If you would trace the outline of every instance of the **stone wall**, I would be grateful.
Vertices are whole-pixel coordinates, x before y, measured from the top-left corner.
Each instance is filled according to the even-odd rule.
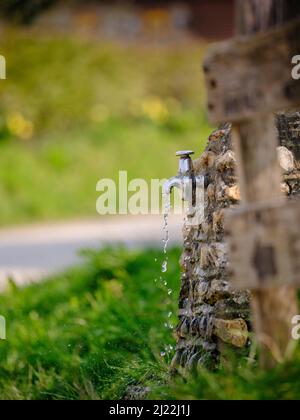
[[[244,291],[240,292],[232,289],[228,272],[228,262],[224,230],[224,210],[237,205],[240,199],[240,194],[236,176],[236,162],[231,143],[231,126],[228,124],[213,132],[209,138],[207,148],[201,157],[193,163],[197,174],[205,175],[205,221],[200,227],[184,227],[184,251],[181,258],[182,275],[181,280],[181,290],[179,302],[179,323],[176,331],[177,339],[177,350],[172,365],[173,369],[180,367],[194,367],[198,365],[213,367],[220,359],[221,349],[228,347],[240,351],[245,351],[249,344],[248,333],[251,329],[250,308],[250,292]],[[280,114],[277,119],[280,144],[278,148],[279,161],[283,171],[282,191],[291,198],[300,196],[300,166],[298,162],[300,158],[300,112],[289,114]]]

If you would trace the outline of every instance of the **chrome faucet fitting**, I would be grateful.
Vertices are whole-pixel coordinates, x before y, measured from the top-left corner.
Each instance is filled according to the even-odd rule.
[[[193,165],[191,157],[191,155],[195,155],[193,151],[178,151],[176,154],[177,157],[180,157],[179,164],[179,170],[178,175],[181,176],[189,176],[193,174],[194,172]]]
[[[178,188],[181,192],[182,196],[182,200],[188,204],[187,209],[187,214],[189,218],[194,218],[195,225],[199,225],[204,219],[204,176],[195,176],[195,173],[191,156],[195,153],[192,151],[180,151],[175,154],[179,158],[179,168],[178,175],[169,179],[164,185],[163,192],[165,196],[169,196],[174,188]]]

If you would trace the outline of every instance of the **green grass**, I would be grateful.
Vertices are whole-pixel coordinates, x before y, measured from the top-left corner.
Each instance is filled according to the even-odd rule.
[[[125,397],[127,387],[133,386],[151,387],[149,398],[174,399],[299,399],[300,351],[296,352],[294,360],[266,373],[254,365],[249,365],[247,360],[232,358],[230,363],[214,372],[204,370],[185,378],[170,378],[169,365],[173,351],[162,358],[161,353],[174,344],[171,330],[163,324],[170,323],[175,324],[179,286],[179,271],[178,266],[179,250],[175,249],[169,252],[169,272],[163,275],[163,281],[167,281],[167,287],[160,279],[161,254],[156,250],[132,251],[107,249],[97,252],[87,252],[87,262],[82,266],[60,275],[42,284],[18,289],[12,283],[8,292],[0,297],[0,313],[7,318],[8,340],[0,342],[0,399],[116,399]],[[168,296],[168,288],[174,291]]]
[[[177,170],[177,163],[174,154],[178,149],[189,148],[201,153],[211,128],[207,121],[205,107],[205,91],[200,65],[206,47],[195,43],[170,47],[107,44],[101,42],[42,35],[37,36],[26,32],[11,32],[1,39],[0,51],[7,59],[7,80],[0,83],[0,200],[0,224],[17,223],[42,220],[95,215],[96,183],[101,178],[117,178],[119,170],[127,170],[130,178],[170,178]]]
[[[179,281],[178,264],[179,250],[170,251],[169,273],[163,275],[163,281],[169,282],[167,287],[159,279],[161,272],[161,252],[152,250],[141,252],[108,249],[100,252],[88,252],[88,262],[81,268],[75,269],[43,284],[31,286],[24,289],[16,289],[12,284],[10,292],[0,296],[0,313],[7,318],[7,341],[0,341],[0,398],[17,399],[70,399],[119,398],[123,397],[128,386],[138,384],[144,384],[161,381],[168,369],[169,356],[162,358],[160,354],[166,346],[175,345],[170,329],[165,327],[165,323],[175,323],[177,316],[167,317],[171,311],[176,315]],[[172,296],[167,293],[169,288],[173,290]]]

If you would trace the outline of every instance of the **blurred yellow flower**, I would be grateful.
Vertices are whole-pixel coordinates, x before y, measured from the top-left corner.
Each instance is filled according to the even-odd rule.
[[[34,127],[33,123],[25,118],[22,114],[17,112],[13,112],[13,113],[8,114],[6,123],[8,128],[11,133],[12,134],[23,140],[27,140],[31,139],[34,133]]]
[[[93,123],[100,124],[108,120],[110,116],[110,112],[108,108],[104,105],[100,104],[98,104],[91,108],[89,115],[90,119]]]
[[[142,103],[142,108],[143,114],[152,120],[156,122],[162,122],[166,120],[169,116],[169,112],[167,107],[166,105],[160,98],[156,97],[147,97]]]

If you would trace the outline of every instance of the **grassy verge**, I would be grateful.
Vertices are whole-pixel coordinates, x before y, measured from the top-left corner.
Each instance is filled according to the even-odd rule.
[[[23,399],[79,399],[106,398],[111,399],[123,397],[128,386],[141,384],[159,383],[166,375],[169,358],[167,346],[175,346],[170,329],[163,324],[175,323],[176,303],[178,292],[178,266],[179,250],[173,250],[170,254],[169,273],[162,275],[168,286],[160,281],[160,261],[154,261],[160,258],[160,251],[132,252],[111,249],[95,253],[89,253],[87,264],[81,268],[75,269],[43,284],[31,286],[24,289],[16,289],[12,284],[10,292],[0,297],[1,314],[7,318],[8,340],[0,342],[0,398]],[[173,290],[172,294],[168,294],[169,289]],[[160,353],[167,353],[164,358]]]
[[[237,360],[233,357],[226,367],[212,373],[204,370],[188,378],[169,378],[168,367],[173,351],[174,342],[169,324],[175,324],[179,284],[178,260],[179,250],[171,250],[169,256],[169,269],[160,282],[160,252],[153,250],[135,252],[131,251],[106,249],[98,252],[88,252],[86,264],[39,285],[18,289],[12,283],[8,292],[0,297],[0,313],[7,318],[8,340],[0,343],[0,399],[112,399],[123,398],[129,386],[151,387],[149,398],[176,399],[299,399],[300,355],[298,350],[292,362],[280,366],[269,372],[261,371],[257,366],[249,365],[247,360]]]
[[[96,191],[97,181],[102,178],[116,179],[120,170],[127,170],[130,178],[142,178],[148,181],[152,178],[168,178],[177,172],[177,163],[173,153],[180,149],[193,149],[201,153],[211,128],[206,119],[204,85],[200,69],[200,62],[205,50],[204,46],[193,43],[170,48],[144,47],[133,45],[118,45],[51,35],[35,36],[29,33],[11,32],[1,39],[0,48],[7,61],[7,80],[0,83],[0,200],[0,224],[28,222],[38,220],[95,215]]]

